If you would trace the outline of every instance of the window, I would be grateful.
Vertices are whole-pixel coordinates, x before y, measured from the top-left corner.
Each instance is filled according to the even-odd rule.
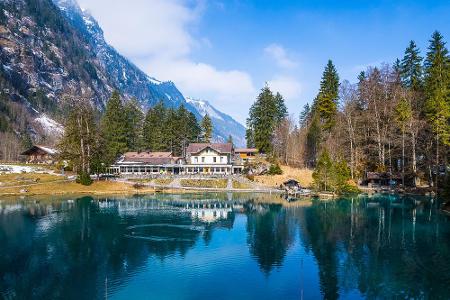
[[[202,164],[203,163],[205,162],[205,157],[201,157]]]
[[[194,162],[197,163],[198,163],[198,157],[194,157]]]
[[[215,157],[213,157],[213,162],[216,163],[217,162],[217,158]]]
[[[220,162],[223,163],[223,161],[224,157],[220,157]]]

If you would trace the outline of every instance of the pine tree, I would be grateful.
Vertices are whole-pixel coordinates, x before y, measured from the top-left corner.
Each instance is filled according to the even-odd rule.
[[[210,144],[212,136],[212,132],[213,128],[211,119],[207,113],[203,118],[201,124],[202,131],[203,137],[203,141]]]
[[[300,114],[299,117],[299,122],[300,128],[307,128],[309,124],[310,115],[311,113],[311,109],[309,103],[306,103],[303,107],[303,109]]]
[[[278,92],[275,96],[267,85],[261,90],[255,103],[251,106],[248,119],[247,120],[247,130],[246,134],[248,147],[257,147],[261,153],[271,153],[273,148],[272,145],[272,141],[274,132],[277,127],[286,116],[287,112],[283,97]]]
[[[426,115],[435,135],[436,141],[436,167],[440,165],[439,156],[440,149],[438,144],[450,145],[450,61],[447,48],[445,46],[442,35],[437,31],[433,33],[425,62],[425,95],[426,99],[425,106]],[[435,187],[437,190],[438,176],[439,172],[436,172],[436,183]]]
[[[246,134],[246,144],[248,148],[253,148],[257,147],[255,146],[254,137],[254,133],[253,129],[248,126],[252,126],[250,124],[250,121],[248,117],[246,124],[247,125]]]
[[[179,142],[177,133],[179,121],[178,120],[178,116],[174,108],[171,107],[167,109],[166,114],[164,121],[163,132],[163,136],[165,143],[164,151],[169,151],[175,153],[178,147]]]
[[[321,138],[322,133],[321,132],[321,128],[319,118],[316,113],[312,117],[311,123],[308,129],[306,142],[307,144],[307,165],[310,166],[314,166],[316,161],[316,158],[319,152],[319,146]]]
[[[144,141],[143,143],[146,149],[152,151],[160,151],[165,150],[165,128],[166,110],[162,102],[159,102],[153,107],[149,109],[145,117],[144,124],[144,128],[143,137]]]
[[[144,147],[143,142],[143,135],[144,115],[136,99],[132,99],[124,105],[124,109],[126,117],[127,137],[127,149],[134,151],[142,151]]]
[[[276,126],[282,122],[287,116],[287,108],[283,97],[278,91],[275,95],[274,99],[275,105],[275,113],[274,111],[275,124]]]
[[[325,148],[320,155],[317,162],[316,167],[314,171],[312,176],[315,184],[318,190],[329,191],[331,183],[333,172],[333,162],[330,157],[329,153]]]
[[[450,110],[450,59],[448,55],[448,51],[446,47],[441,34],[436,31],[433,35],[430,44],[425,63],[425,76],[426,110],[427,116],[439,141],[445,144],[449,144],[449,138],[450,130],[449,126]]]
[[[127,116],[118,91],[114,91],[106,106],[106,109],[101,121],[102,136],[103,136],[105,142],[106,160],[109,163],[113,163],[121,153],[122,154],[128,150],[129,135],[127,121]]]
[[[184,150],[190,142],[195,142],[200,134],[201,130],[196,119],[194,113],[190,112],[182,105],[176,111],[176,120],[175,128],[176,136],[174,140],[174,150],[173,150],[176,155],[183,155]]]
[[[402,82],[404,86],[413,90],[417,91],[421,89],[423,84],[423,78],[422,61],[423,59],[420,55],[420,51],[416,45],[414,41],[410,41],[409,45],[405,51],[404,57],[401,62],[399,68],[400,77]]]
[[[198,141],[202,131],[200,126],[195,115],[191,112],[188,113],[187,121],[189,129],[190,129],[188,138],[190,142],[194,142]]]
[[[323,74],[318,95],[316,99],[314,108],[320,117],[321,126],[323,131],[330,131],[334,127],[336,115],[337,113],[338,99],[339,77],[337,73],[336,69],[331,60],[329,60]]]

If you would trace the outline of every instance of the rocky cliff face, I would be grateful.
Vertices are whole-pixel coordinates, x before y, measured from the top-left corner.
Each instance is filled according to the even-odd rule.
[[[89,13],[82,11],[75,0],[0,0],[0,128],[0,132],[9,131],[21,136],[27,133],[37,140],[44,138],[49,135],[47,123],[41,121],[44,119],[50,122],[61,122],[64,108],[64,97],[70,95],[89,99],[99,110],[103,109],[113,90],[118,89],[126,99],[137,98],[144,110],[152,106],[159,101],[163,101],[165,105],[177,107],[183,104],[199,118],[204,114],[196,104],[187,101],[172,82],[162,82],[147,75],[124,57],[105,41],[102,30],[96,21]],[[235,133],[237,142],[243,135],[233,132],[234,128],[226,128],[226,124],[219,119],[213,119],[217,139],[226,138],[229,133]],[[223,114],[222,118],[231,118]]]

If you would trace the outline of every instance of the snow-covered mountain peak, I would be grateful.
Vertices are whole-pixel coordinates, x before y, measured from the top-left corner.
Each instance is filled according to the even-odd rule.
[[[196,107],[200,115],[205,116],[207,113],[211,118],[216,119],[223,120],[222,116],[220,114],[214,107],[210,105],[208,101],[199,99],[195,99],[190,97],[185,97],[186,101],[190,104]]]

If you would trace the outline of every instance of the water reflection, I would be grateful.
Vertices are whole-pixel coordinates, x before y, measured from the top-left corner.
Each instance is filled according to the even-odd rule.
[[[27,199],[0,202],[0,299],[32,299],[127,298],[120,292],[152,298],[176,297],[170,286],[177,284],[179,291],[178,298],[204,298],[215,293],[220,298],[313,298],[319,295],[325,299],[348,298],[420,298],[445,299],[450,297],[450,219],[438,212],[439,201],[419,197],[401,197],[381,195],[373,197],[358,197],[325,202],[321,201],[292,203],[287,204],[275,197],[264,196],[219,194],[203,196],[169,196],[95,199],[90,197],[57,201],[49,200],[34,201]],[[206,287],[192,294],[192,287],[201,285]],[[232,283],[233,289],[226,288]]]
[[[248,231],[247,241],[251,253],[256,259],[261,268],[265,273],[269,273],[274,267],[282,265],[285,256],[288,249],[293,243],[295,229],[292,222],[293,220],[287,217],[287,213],[281,204],[256,204],[251,202],[247,204],[247,233]]]

